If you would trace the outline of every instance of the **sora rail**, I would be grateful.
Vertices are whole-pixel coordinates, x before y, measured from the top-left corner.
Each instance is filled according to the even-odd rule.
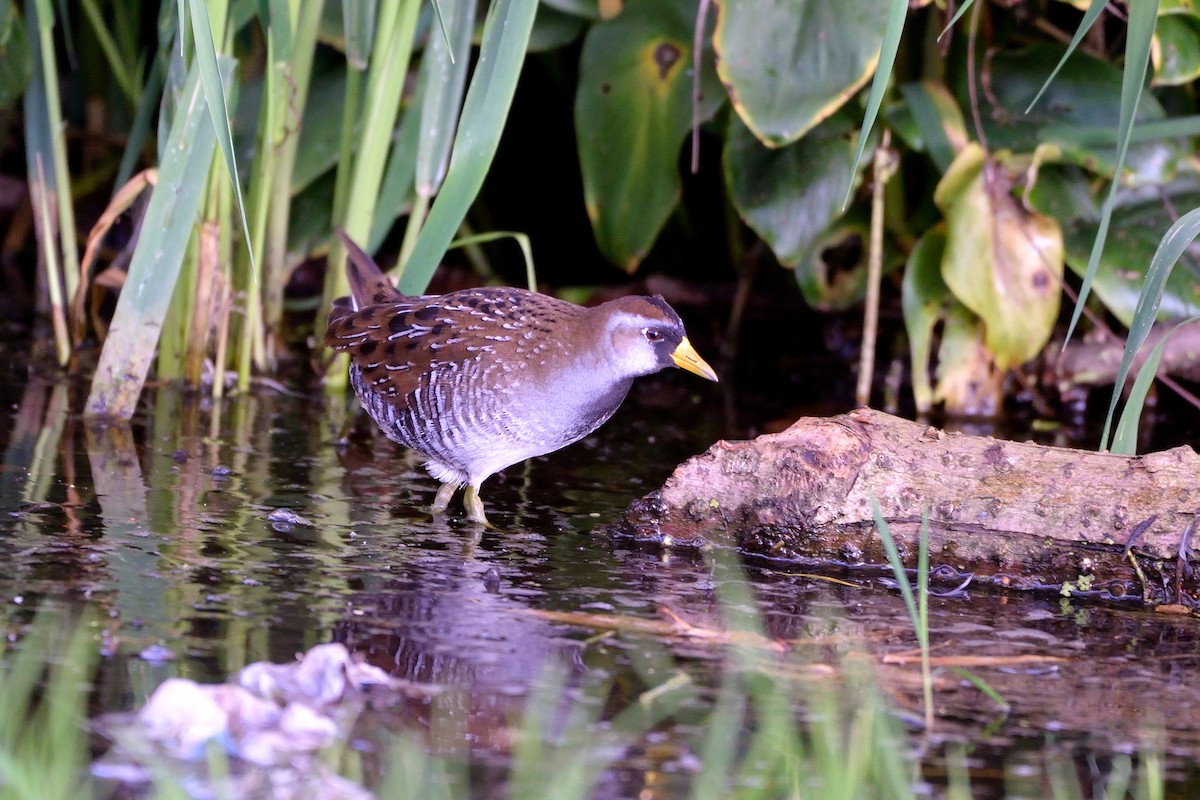
[[[424,455],[428,471],[441,482],[432,511],[443,512],[458,487],[466,485],[464,504],[471,520],[488,525],[479,491],[484,479],[517,462],[563,448],[597,429],[618,409],[634,379],[674,365],[716,382],[717,375],[690,345],[678,314],[659,296],[628,296],[588,308],[528,290],[506,287],[467,289],[442,295],[410,296],[398,292],[372,259],[339,230],[349,254],[347,269],[352,296],[335,299],[325,335],[326,345],[350,356],[350,381],[361,404],[389,438]]]

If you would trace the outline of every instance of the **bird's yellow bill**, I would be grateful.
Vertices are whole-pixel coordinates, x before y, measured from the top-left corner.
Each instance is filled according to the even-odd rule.
[[[718,381],[718,376],[709,364],[704,361],[694,349],[686,337],[685,337],[672,353],[672,359],[678,367],[715,382]]]

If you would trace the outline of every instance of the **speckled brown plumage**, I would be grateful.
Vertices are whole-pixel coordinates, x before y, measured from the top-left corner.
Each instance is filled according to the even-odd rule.
[[[442,511],[457,487],[467,485],[466,505],[471,519],[487,524],[478,494],[481,481],[511,464],[562,448],[592,432],[616,411],[635,377],[676,365],[715,381],[716,373],[691,349],[678,316],[661,297],[626,297],[589,309],[531,291],[507,287],[471,289],[434,296],[410,297],[397,292],[371,259],[342,234],[350,254],[348,266],[352,296],[335,301],[324,338],[327,345],[350,356],[350,380],[361,403],[387,436],[425,455],[430,473],[443,483],[433,508]]]

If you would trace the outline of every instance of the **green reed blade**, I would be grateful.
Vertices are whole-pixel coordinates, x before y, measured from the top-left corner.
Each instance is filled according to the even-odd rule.
[[[1193,209],[1178,219],[1161,239],[1142,284],[1120,365],[1118,369],[1100,443],[1100,450],[1108,449],[1110,431],[1117,403],[1122,393],[1135,356],[1147,337],[1158,315],[1165,283],[1174,265],[1200,233],[1200,209]]]
[[[218,64],[218,59],[205,0],[189,0],[188,4],[195,43],[195,63],[198,68],[208,110],[222,156],[233,188],[250,262],[252,283],[258,285],[258,271],[251,240],[249,225],[239,179],[224,84]]]
[[[1091,28],[1107,5],[1107,0],[1091,0],[1090,4],[1079,24],[1075,33],[1058,63],[1037,93],[1026,109],[1026,114],[1031,111],[1071,55],[1075,51],[1085,35]]]
[[[1119,190],[1133,124],[1144,88],[1158,8],[1158,0],[1146,0],[1130,4],[1119,118],[1119,140],[1114,178],[1110,186],[1108,195],[1102,207],[1101,218],[1069,326],[1063,341],[1063,348],[1069,342],[1084,309],[1106,240],[1116,195]]]
[[[496,0],[487,14],[478,61],[468,89],[450,163],[445,180],[401,276],[399,287],[404,293],[417,294],[423,291],[481,187],[498,145],[524,59],[537,6],[537,0]]]
[[[200,81],[198,66],[191,69],[171,128],[155,187],[144,217],[141,232],[113,318],[111,329],[102,351],[85,408],[86,416],[130,419],[146,377],[204,190],[216,142]],[[226,74],[232,74],[233,59],[220,59]]]
[[[1183,326],[1200,321],[1200,317],[1194,316],[1179,323],[1161,338],[1143,364],[1131,388],[1122,414],[1114,431],[1111,452],[1122,455],[1135,455],[1137,450],[1137,440],[1140,418],[1150,386],[1154,383],[1165,346],[1170,338]],[[1136,352],[1127,345],[1126,352],[1131,358]],[[1114,390],[1114,398],[1120,393]]]
[[[843,209],[848,206],[855,184],[854,180],[872,129],[883,101],[895,61],[908,9],[908,0],[891,0],[882,43],[875,73],[869,93],[849,181],[843,203]]]

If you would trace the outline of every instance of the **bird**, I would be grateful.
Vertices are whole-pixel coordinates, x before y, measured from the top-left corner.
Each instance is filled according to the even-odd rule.
[[[690,344],[680,317],[661,296],[626,296],[587,308],[542,293],[513,287],[470,288],[439,295],[409,296],[398,291],[376,263],[341,229],[337,230],[348,253],[346,268],[351,295],[334,300],[324,337],[327,347],[349,356],[349,381],[361,405],[388,438],[423,455],[427,471],[441,483],[431,510],[441,515],[459,488],[465,486],[464,505],[469,520],[490,528],[480,493],[482,481],[513,464],[560,449],[583,438],[607,421],[623,402],[635,378],[675,366],[715,382],[719,377]]]

